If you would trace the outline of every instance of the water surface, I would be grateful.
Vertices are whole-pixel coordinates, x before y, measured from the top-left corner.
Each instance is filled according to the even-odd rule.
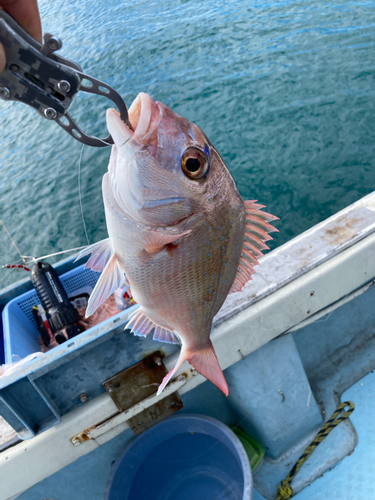
[[[375,189],[375,57],[375,3],[366,1],[326,2],[317,1],[203,2],[196,0],[133,1],[103,0],[56,2],[40,0],[43,30],[60,36],[64,43],[62,54],[78,62],[87,73],[114,86],[129,105],[141,90],[198,124],[223,156],[244,199],[259,199],[273,213],[280,217],[279,232],[271,244],[272,249],[321,221]],[[0,214],[24,254],[41,256],[87,243],[80,210],[77,175],[81,146],[56,125],[40,118],[34,111],[20,104],[0,102],[1,147],[0,152]],[[100,181],[106,170],[110,150],[85,147],[82,154],[81,173],[82,202],[90,243],[106,237],[106,231]],[[81,127],[95,134],[105,135],[104,113],[108,102],[103,99],[78,97],[70,110]],[[16,260],[17,254],[0,227],[1,264]],[[23,274],[0,270],[0,287],[19,279]]]

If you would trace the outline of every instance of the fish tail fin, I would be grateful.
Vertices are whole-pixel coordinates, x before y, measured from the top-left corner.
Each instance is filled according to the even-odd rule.
[[[192,352],[188,358],[189,363],[200,373],[215,385],[228,397],[229,391],[228,386],[216,355],[212,342],[211,341],[209,346],[200,350]]]
[[[184,348],[184,346],[181,347],[179,358],[175,366],[164,378],[158,389],[157,394],[158,396],[162,392],[165,387],[174,375],[177,370],[188,358],[191,353]]]
[[[190,350],[186,349],[182,346],[179,358],[175,367],[167,374],[159,388],[157,394],[159,395],[181,365],[186,360],[200,373],[215,385],[228,397],[229,390],[223,373],[220,366],[212,343],[210,341],[210,345],[202,349],[196,350]]]

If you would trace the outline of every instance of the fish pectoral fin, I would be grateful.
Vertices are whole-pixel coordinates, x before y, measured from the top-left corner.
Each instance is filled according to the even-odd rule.
[[[103,270],[101,275],[89,299],[86,311],[86,318],[93,314],[96,310],[115,290],[123,285],[126,279],[124,274],[121,270],[116,256],[114,253],[109,259]]]
[[[156,325],[148,317],[145,313],[143,313],[141,309],[137,309],[129,318],[129,322],[126,324],[125,329],[131,329],[132,333],[138,336],[146,337]]]
[[[113,252],[109,237],[108,238],[93,244],[87,247],[80,252],[78,256],[75,260],[75,262],[83,257],[91,254],[91,256],[84,267],[98,272],[102,272],[109,260]]]
[[[171,243],[175,242],[184,236],[188,235],[192,231],[190,230],[186,231],[182,233],[173,235],[164,233],[165,232],[150,230],[145,230],[147,231],[142,231],[133,238],[137,240],[138,245],[143,248],[149,253],[152,254],[157,253],[163,250],[165,246]]]
[[[261,211],[264,206],[255,203],[255,201],[245,201],[246,217],[246,224],[245,237],[238,269],[232,286],[229,293],[238,292],[242,290],[246,283],[253,279],[251,275],[255,273],[254,266],[259,264],[257,259],[263,255],[262,251],[270,248],[264,243],[273,239],[268,233],[278,230],[268,222],[278,220],[278,218],[268,213]]]
[[[177,370],[182,364],[186,360],[200,373],[215,385],[228,397],[229,390],[223,373],[220,366],[212,343],[207,347],[196,351],[191,351],[186,349],[182,346],[179,358],[175,367],[164,378],[158,389],[157,395],[159,395],[171,379]]]

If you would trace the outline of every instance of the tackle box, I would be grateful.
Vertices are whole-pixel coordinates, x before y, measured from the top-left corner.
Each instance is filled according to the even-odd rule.
[[[178,349],[176,345],[161,343],[153,340],[150,334],[146,339],[134,336],[125,326],[131,313],[140,306],[134,305],[34,359],[16,371],[0,377],[0,414],[16,431],[21,439],[31,438],[61,421],[61,417],[82,404],[80,397],[83,394],[92,399],[105,392],[103,382],[139,361],[152,352],[159,350],[166,356]],[[0,313],[2,309],[2,320],[0,324],[0,342],[2,337],[6,364],[18,360],[40,350],[38,339],[39,334],[32,315],[32,307],[40,302],[29,279],[0,291]],[[78,266],[72,258],[54,266],[69,296],[90,293],[98,280],[100,274],[84,268],[83,259]]]

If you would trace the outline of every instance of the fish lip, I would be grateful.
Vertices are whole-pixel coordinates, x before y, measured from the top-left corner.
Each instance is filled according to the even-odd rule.
[[[152,100],[150,96],[146,93],[140,92],[131,105],[128,112],[129,114],[129,119],[134,129],[133,139],[141,139],[150,134],[148,130],[151,122],[152,116]]]
[[[135,149],[142,148],[147,145],[159,123],[160,119],[160,108],[159,103],[154,101],[148,94],[142,92],[135,98],[128,111],[128,118],[131,125],[134,129],[134,131],[130,129],[128,125],[122,120],[118,111],[113,108],[107,109],[107,127],[115,143],[119,149],[128,144]]]
[[[153,208],[159,206],[178,202],[183,201],[187,198],[178,197],[174,197],[172,198],[168,198],[157,200],[151,200],[144,203],[143,208]]]

